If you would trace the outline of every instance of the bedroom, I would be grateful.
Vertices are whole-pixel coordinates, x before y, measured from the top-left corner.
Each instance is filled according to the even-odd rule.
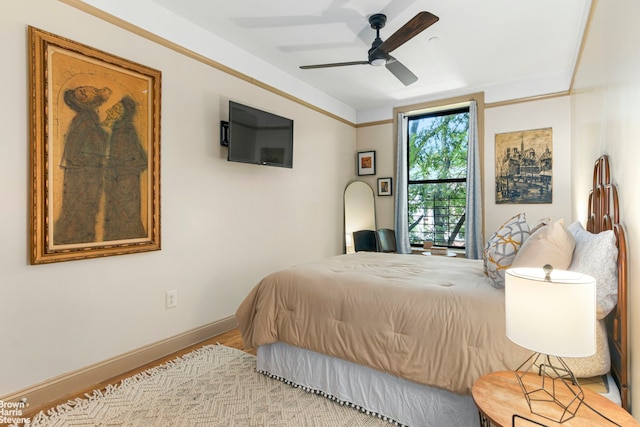
[[[354,179],[354,155],[358,150],[377,149],[381,160],[379,176],[392,174],[391,147],[383,147],[383,140],[372,136],[392,132],[389,124],[355,128],[200,63],[61,2],[43,1],[12,1],[3,5],[2,24],[5,92],[1,104],[5,135],[1,149],[3,187],[2,226],[3,246],[1,261],[3,350],[0,362],[0,397],[58,376],[201,327],[204,334],[232,315],[241,299],[263,275],[279,268],[341,252],[342,192],[347,181]],[[150,253],[38,266],[28,266],[28,180],[27,25],[31,25],[162,70],[162,251]],[[598,2],[591,28],[591,34],[578,70],[574,95],[485,109],[485,146],[491,149],[494,133],[552,125],[558,145],[554,151],[571,165],[556,172],[565,179],[558,181],[558,200],[549,209],[531,210],[531,218],[546,216],[582,219],[593,161],[604,152],[611,156],[613,176],[617,177],[630,244],[630,283],[635,284],[638,256],[633,249],[640,236],[640,225],[635,214],[640,201],[634,189],[640,131],[636,122],[640,59],[634,49],[640,36],[632,18],[639,15],[636,2]],[[222,105],[231,97],[262,105],[297,120],[297,138],[306,144],[297,144],[295,170],[265,170],[244,165],[229,165],[217,140]],[[486,235],[513,212],[487,202]],[[387,198],[379,204],[379,226],[393,226]],[[178,289],[178,307],[167,311],[164,305],[165,291]],[[638,344],[632,340],[632,366],[640,366]],[[640,305],[640,297],[631,286],[631,307]],[[632,329],[640,323],[631,310]],[[280,208],[265,212],[265,204]],[[490,149],[484,157],[492,160]]]

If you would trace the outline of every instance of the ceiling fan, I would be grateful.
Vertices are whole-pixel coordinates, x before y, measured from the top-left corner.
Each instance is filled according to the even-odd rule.
[[[376,31],[376,37],[368,51],[368,61],[358,61],[299,66],[302,69],[311,69],[370,64],[374,66],[384,66],[407,87],[419,79],[411,71],[396,59],[390,55],[390,53],[438,21],[438,17],[426,11],[421,11],[394,33],[384,42],[380,37],[380,29],[384,27],[387,19],[386,15],[382,14],[374,14],[369,19],[370,26]]]

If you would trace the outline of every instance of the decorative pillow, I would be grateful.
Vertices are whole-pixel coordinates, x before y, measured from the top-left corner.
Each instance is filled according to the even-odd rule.
[[[529,235],[529,227],[526,221],[525,213],[520,213],[509,219],[494,233],[485,246],[483,256],[485,273],[492,279],[492,285],[497,288],[504,288],[505,274],[505,270],[509,268],[519,248]]]
[[[605,374],[609,372],[611,365],[611,359],[607,337],[606,325],[604,320],[599,320],[596,325],[596,351],[594,355],[585,357],[575,358],[564,357],[563,359],[572,371],[576,377],[582,378],[586,378]]]
[[[617,274],[617,263],[618,251],[614,232],[609,230],[594,234],[586,231],[579,222],[575,222],[567,228],[573,234],[576,244],[569,270],[589,275],[596,279],[596,295],[597,319],[603,319],[617,304],[618,281]]]
[[[512,267],[527,267],[542,268],[545,264],[549,264],[555,269],[565,270],[570,266],[575,246],[575,240],[572,234],[568,231],[564,225],[564,219],[559,220],[539,228],[529,236],[519,249],[512,263]]]
[[[543,218],[542,218],[532,227],[530,227],[530,234],[533,234],[541,228],[542,228],[550,224],[551,224],[551,218],[547,217]]]

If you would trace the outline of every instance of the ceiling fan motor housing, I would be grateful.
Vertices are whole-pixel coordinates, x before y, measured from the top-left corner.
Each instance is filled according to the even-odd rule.
[[[389,57],[383,50],[377,49],[383,42],[380,36],[379,30],[385,26],[387,18],[385,14],[375,14],[369,17],[370,26],[376,31],[376,37],[372,44],[372,46],[368,52],[368,60],[371,65],[376,66],[382,66],[386,64],[389,58]]]
[[[368,52],[368,60],[371,65],[376,66],[382,66],[386,64],[389,58],[389,57],[383,50],[376,48],[382,43],[381,39],[377,38],[372,47]],[[377,40],[379,43],[376,44]]]

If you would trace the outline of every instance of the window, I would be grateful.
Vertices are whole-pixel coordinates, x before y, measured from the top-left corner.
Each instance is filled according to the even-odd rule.
[[[434,245],[461,248],[465,247],[465,228],[467,157],[469,118],[469,107],[464,107],[417,115],[408,116],[408,198],[408,213],[409,239],[412,246],[422,246],[425,241],[431,241]]]

